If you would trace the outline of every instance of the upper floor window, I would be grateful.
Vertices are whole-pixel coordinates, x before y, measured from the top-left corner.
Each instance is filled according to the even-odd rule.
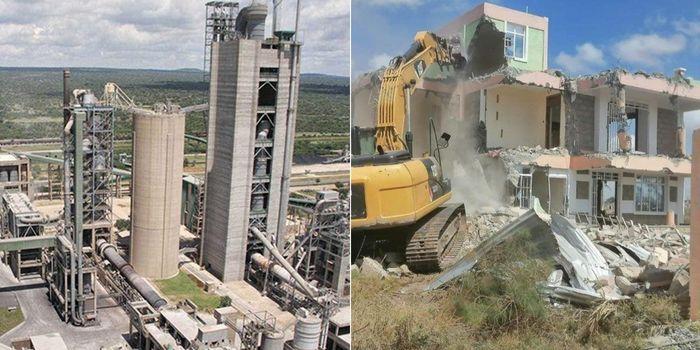
[[[526,59],[526,27],[518,24],[506,22],[505,39],[505,56],[510,57],[517,59],[524,60]]]

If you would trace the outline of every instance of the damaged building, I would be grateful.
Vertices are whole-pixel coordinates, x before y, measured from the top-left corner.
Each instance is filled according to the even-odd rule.
[[[455,198],[465,197],[464,192],[479,192],[479,196],[489,196],[488,192],[499,201],[525,208],[532,207],[533,198],[538,198],[544,210],[592,223],[621,217],[642,224],[663,224],[684,222],[684,183],[690,175],[691,163],[685,153],[683,113],[700,109],[700,85],[685,75],[685,69],[679,68],[672,77],[614,69],[592,75],[573,78],[548,67],[548,18],[484,2],[434,32],[458,44],[467,64],[460,70],[434,64],[423,69],[409,104],[413,136],[413,151],[416,156],[431,154],[431,122],[439,132],[452,134],[451,146],[442,152],[445,171],[453,180]],[[353,87],[353,153],[373,153],[372,134],[378,90],[376,77],[381,71],[361,76]],[[460,178],[477,173],[489,187],[460,189]]]

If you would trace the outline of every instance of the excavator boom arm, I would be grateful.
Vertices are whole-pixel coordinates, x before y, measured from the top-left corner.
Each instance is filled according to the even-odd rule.
[[[392,67],[388,67],[383,74],[381,84],[377,108],[376,129],[376,146],[384,151],[392,151],[408,149],[404,137],[406,130],[407,118],[409,112],[408,99],[415,89],[416,82],[423,74],[426,68],[432,64],[450,65],[454,64],[451,49],[445,40],[430,32],[417,32],[413,44],[405,54],[394,59]]]

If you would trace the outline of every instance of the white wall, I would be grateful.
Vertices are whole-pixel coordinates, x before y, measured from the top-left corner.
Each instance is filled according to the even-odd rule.
[[[544,147],[545,141],[546,98],[548,94],[545,89],[510,85],[497,87],[487,90],[486,109],[487,147],[494,147],[514,148],[522,145],[533,147],[539,145]],[[500,135],[503,129],[503,136]]]
[[[569,214],[582,213],[590,214],[591,208],[591,174],[577,174],[577,170],[570,170],[569,177],[569,201],[570,205]],[[587,192],[588,194],[588,199],[576,199],[576,191],[577,181],[587,181],[589,184]]]
[[[634,213],[635,211],[634,196],[632,200],[623,200],[623,185],[630,185],[634,186],[636,174],[635,173],[635,177],[623,177],[622,171],[619,174],[619,180],[620,185],[618,191],[618,197],[620,200],[620,204],[619,213],[622,214]]]
[[[596,133],[594,140],[594,148],[596,152],[607,152],[607,114],[608,104],[610,100],[609,89],[604,88],[596,90],[594,109],[594,129]]]
[[[648,113],[647,124],[648,129],[647,130],[648,134],[647,139],[647,153],[651,155],[657,155],[657,133],[658,111],[658,103],[654,100],[652,100],[648,102],[649,109]]]
[[[677,224],[682,223],[684,219],[683,211],[684,209],[684,184],[683,177],[679,177],[676,181],[669,180],[667,190],[667,199],[668,209],[674,211],[677,216]],[[675,186],[677,189],[677,201],[674,203],[670,202],[670,186]]]

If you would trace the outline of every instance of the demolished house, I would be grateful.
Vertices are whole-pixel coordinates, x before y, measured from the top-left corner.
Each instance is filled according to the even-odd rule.
[[[464,70],[456,72],[437,64],[424,68],[410,101],[414,155],[430,154],[431,143],[429,130],[432,121],[439,132],[452,134],[451,146],[442,152],[447,175],[452,177],[457,199],[459,183],[470,180],[454,175],[456,162],[466,162],[468,167],[479,167],[491,189],[507,204],[531,209],[534,197],[538,198],[545,211],[593,224],[603,224],[622,219],[649,225],[659,225],[685,222],[684,180],[690,176],[690,162],[684,151],[683,113],[700,109],[700,84],[686,77],[684,69],[678,69],[673,77],[614,69],[588,76],[571,78],[560,72],[548,69],[548,19],[484,2],[435,32],[444,38],[457,39],[467,63]],[[353,117],[355,152],[371,153],[376,101],[378,77],[376,72],[360,77],[353,86]]]

